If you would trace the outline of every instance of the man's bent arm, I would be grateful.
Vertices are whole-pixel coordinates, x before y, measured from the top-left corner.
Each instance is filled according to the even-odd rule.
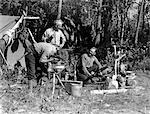
[[[102,67],[101,63],[100,63],[96,57],[95,56],[95,61],[96,63],[99,67],[100,70]]]

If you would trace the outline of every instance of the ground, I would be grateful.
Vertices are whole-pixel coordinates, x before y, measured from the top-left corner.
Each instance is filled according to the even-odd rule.
[[[46,89],[43,87],[40,91],[36,91],[39,89],[38,87],[34,89],[34,95],[32,96],[28,94],[28,90],[26,86],[25,85],[21,85],[20,87],[13,86],[5,87],[1,86],[0,93],[0,106],[1,112],[0,114],[150,114],[150,82],[149,84],[150,78],[150,72],[135,71],[137,76],[136,79],[138,83],[138,85],[133,89],[128,89],[128,91],[123,93],[110,94],[106,94],[102,95],[101,94],[93,95],[89,92],[92,90],[97,88],[95,87],[83,87],[82,89],[82,93],[81,97],[75,97],[71,95],[69,95],[62,89],[56,89],[56,91],[55,95],[53,99],[51,97],[51,92],[48,88]],[[42,94],[39,93],[41,92]]]

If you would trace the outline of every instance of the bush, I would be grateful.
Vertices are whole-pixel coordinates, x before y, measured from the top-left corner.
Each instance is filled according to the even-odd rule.
[[[150,58],[148,57],[143,57],[145,58],[141,61],[136,63],[134,67],[135,70],[141,70],[145,71],[146,70],[150,70]]]

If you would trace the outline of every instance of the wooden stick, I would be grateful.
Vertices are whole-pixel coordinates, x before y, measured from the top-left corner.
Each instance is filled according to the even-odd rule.
[[[117,75],[117,60],[115,60],[115,75]]]
[[[23,15],[26,16],[27,16],[27,12],[23,11]]]
[[[114,47],[114,54],[117,55],[116,46],[115,44]]]
[[[68,80],[62,80],[60,81],[64,82],[77,83],[82,83],[82,81],[78,81]]]
[[[24,20],[24,15],[23,14],[19,20],[11,30],[15,32],[15,31],[19,26],[21,22],[22,24],[23,18]]]
[[[115,59],[118,61],[123,58],[126,54],[121,55],[118,59]]]
[[[2,52],[0,48],[0,53],[2,56],[2,57],[4,60],[7,66],[9,65],[5,57],[4,58],[4,54]]]
[[[20,60],[28,54],[31,52],[27,52],[16,61],[19,61]]]
[[[32,20],[36,19],[34,20],[39,19],[40,19],[40,17],[24,17],[24,19],[28,19]]]
[[[28,27],[28,31],[31,37],[33,42],[36,43],[37,43],[35,40],[33,35],[29,28]]]
[[[58,75],[56,75],[57,78],[64,89],[65,89],[65,87],[60,79]]]
[[[53,74],[53,82],[52,95],[52,99],[53,97],[53,96],[55,92],[55,78],[56,74],[54,72]]]

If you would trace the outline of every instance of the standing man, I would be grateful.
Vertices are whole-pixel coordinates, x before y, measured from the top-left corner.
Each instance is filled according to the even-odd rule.
[[[54,26],[52,28],[48,28],[44,33],[42,37],[42,41],[49,43],[50,43],[57,46],[57,47],[62,48],[64,45],[66,41],[66,39],[62,31],[61,32],[63,22],[61,21],[63,20],[57,20],[54,22]]]
[[[96,52],[96,48],[94,47],[92,47],[89,52],[82,55],[80,60],[78,64],[77,65],[77,80],[82,81],[83,81],[84,84],[88,82],[90,78],[91,79],[92,77],[92,72],[97,72],[100,68],[101,70],[102,66],[96,57],[95,58]],[[94,64],[95,63],[97,64]]]

